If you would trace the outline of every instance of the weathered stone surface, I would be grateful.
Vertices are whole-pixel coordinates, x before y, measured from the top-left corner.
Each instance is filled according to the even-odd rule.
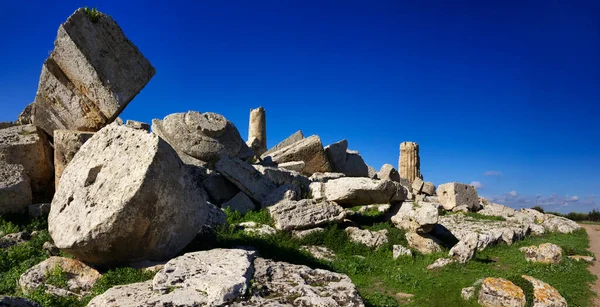
[[[408,179],[411,183],[417,178],[423,179],[423,178],[420,172],[420,168],[419,145],[414,142],[402,142],[400,146],[399,169],[400,177]]]
[[[433,229],[434,225],[438,223],[439,215],[439,211],[437,205],[424,202],[416,202],[406,201],[408,202],[403,202],[400,208],[396,214],[392,216],[391,220],[396,227],[414,232],[427,233]]]
[[[455,207],[462,205],[466,205],[470,209],[474,208],[477,204],[479,200],[476,189],[471,185],[464,184],[455,182],[450,183],[442,184],[438,186],[437,191],[437,195],[440,202],[443,206],[445,210],[451,210]]]
[[[305,138],[304,137],[303,132],[299,130],[270,149],[262,154],[263,155],[260,156],[265,157],[278,150],[293,144]]]
[[[17,297],[4,296],[0,296],[0,306],[5,307],[43,307],[42,305],[38,304],[38,303],[25,298]]]
[[[308,179],[312,182],[322,182],[322,183],[326,182],[330,180],[346,177],[346,175],[342,173],[331,173],[333,172],[322,173],[318,172],[313,174]]]
[[[405,236],[407,240],[409,247],[415,249],[423,254],[428,254],[436,252],[439,252],[443,250],[441,242],[434,237],[427,234],[418,234],[414,232],[406,232]]]
[[[428,270],[432,270],[442,268],[452,263],[454,263],[458,261],[456,259],[448,258],[437,258],[433,263],[428,266],[427,267]]]
[[[381,180],[389,180],[397,182],[400,182],[400,176],[397,170],[390,164],[384,164],[378,174],[378,178]]]
[[[174,256],[194,238],[203,225],[209,222],[211,205],[206,202],[204,194],[191,179],[185,166],[171,146],[154,134],[117,125],[109,125],[98,132],[87,142],[64,170],[59,188],[54,197],[48,221],[50,234],[58,247],[86,262],[104,264],[126,261],[161,260]]]
[[[0,214],[24,212],[32,202],[32,194],[29,177],[27,175],[23,166],[19,164],[10,164],[0,161]]]
[[[349,237],[351,241],[363,244],[369,247],[377,248],[384,244],[388,242],[387,229],[380,230],[375,232],[376,231],[371,231],[366,229],[362,229],[355,227],[349,227],[345,229],[345,230]]]
[[[67,130],[54,130],[54,159],[55,187],[58,189],[59,180],[65,168],[79,150],[83,144],[89,140],[94,134],[93,132],[87,132]]]
[[[202,113],[195,111],[189,111],[186,113],[177,113],[166,116],[163,120],[155,119],[152,122],[152,131],[157,134],[166,141],[178,151],[197,159],[211,163],[217,162],[221,156],[244,158],[253,156],[254,155],[242,139],[236,127],[222,115],[210,112]]]
[[[33,123],[52,135],[54,130],[63,129],[86,131],[96,131],[116,118],[127,105],[141,90],[155,74],[155,70],[134,45],[124,34],[121,29],[111,17],[101,13],[95,22],[80,8],[71,15],[59,28],[53,51],[44,63],[35,100]]]
[[[102,294],[97,296],[88,303],[87,307],[138,307],[143,306],[156,295],[152,288],[152,280],[149,281],[112,287]]]
[[[29,178],[33,197],[33,200],[41,202],[50,200],[54,187],[54,179],[53,154],[47,137],[44,132],[32,125],[21,125],[0,130],[0,159],[9,164],[18,164],[23,165],[25,172]]]
[[[424,183],[424,181],[420,178],[418,177],[414,179],[411,186],[412,188],[412,193],[416,195],[420,194],[422,190]]]
[[[465,300],[469,300],[475,296],[475,287],[466,287],[461,290],[461,297]]]
[[[314,258],[322,260],[331,261],[335,260],[336,256],[334,252],[329,249],[329,248],[321,246],[314,246],[310,245],[312,246],[302,246],[301,245],[300,250],[305,251],[312,255]]]
[[[590,256],[576,255],[570,255],[572,256],[568,256],[568,258],[577,261],[584,261],[590,263],[594,261],[595,260],[594,257]]]
[[[314,228],[313,228],[305,230],[296,230],[292,231],[292,235],[297,238],[300,239],[301,239],[309,235],[314,233],[323,232],[324,230],[325,229],[320,227],[316,227]]]
[[[202,182],[202,186],[208,195],[211,201],[216,204],[220,205],[228,201],[240,192],[239,188],[228,180],[222,175],[216,172],[213,172],[205,178]]]
[[[460,263],[465,264],[474,257],[477,250],[479,239],[479,235],[476,233],[471,233],[467,235],[455,245],[450,249],[448,256],[456,260]]]
[[[147,132],[150,132],[151,126],[147,123],[142,122],[133,120],[127,120],[126,124],[125,125],[130,128],[141,130],[143,130]]]
[[[33,111],[34,103],[33,101],[32,103],[28,104],[19,115],[18,119],[15,123],[18,125],[22,125],[33,124],[33,117],[34,109]]]
[[[522,277],[531,283],[533,287],[534,295],[534,299],[532,307],[567,307],[568,305],[566,299],[560,295],[560,294],[555,288],[548,284],[542,281],[526,275],[522,275]]]
[[[263,203],[266,199],[268,195],[276,189],[276,185],[271,180],[264,176],[249,164],[239,159],[233,159],[223,156],[216,165],[216,170],[252,199],[258,203]]]
[[[431,182],[424,182],[421,192],[424,194],[431,196],[435,195],[436,188],[434,184]]]
[[[160,296],[149,300],[148,304],[162,306],[218,306],[234,300],[244,295],[248,289],[248,285],[253,273],[252,262],[254,258],[254,252],[240,249],[214,249],[212,250],[188,253],[173,259],[166,263],[163,270],[159,271],[153,280],[153,289],[161,294]]]
[[[236,224],[236,228],[241,230],[245,232],[247,234],[261,236],[272,235],[276,234],[276,230],[270,226],[254,222],[244,222],[237,225]]]
[[[562,260],[562,249],[557,245],[550,243],[544,243],[537,246],[522,247],[520,250],[525,253],[525,257],[527,261],[536,262],[547,264],[559,264]]]
[[[346,154],[346,163],[343,170],[343,173],[350,177],[370,177],[370,173],[368,165],[364,161],[362,157],[358,151],[348,150]]]
[[[22,231],[24,232],[13,233],[5,235],[4,236],[0,238],[0,249],[5,249],[15,245],[27,242],[31,237],[29,233]]]
[[[369,165],[367,165],[368,171],[368,176],[366,177],[373,179],[379,179],[378,176],[377,170]]]
[[[488,202],[483,208],[484,209],[479,210],[477,213],[484,215],[491,216],[495,216],[502,217],[506,219],[510,218],[516,215],[517,211],[509,207],[502,205]]]
[[[281,168],[288,170],[294,171],[296,172],[300,172],[304,169],[305,165],[306,165],[304,161],[289,161],[291,162],[287,162],[278,164],[278,167]]]
[[[54,244],[49,241],[48,241],[43,244],[42,248],[46,251],[51,255],[55,256],[59,255],[60,251]]]
[[[243,214],[247,213],[247,212],[255,209],[256,207],[250,198],[243,192],[239,192],[238,194],[228,201],[221,206],[223,209],[228,208],[233,211],[237,211]]]
[[[575,222],[566,218],[561,217],[550,214],[544,214],[544,221],[542,224],[546,229],[548,231],[553,232],[566,233],[570,233],[581,229],[581,226]]]
[[[393,252],[393,258],[396,259],[401,256],[412,256],[412,251],[409,249],[401,245],[393,245],[392,254]]]
[[[369,175],[368,167],[357,151],[352,151],[348,150],[348,144],[347,140],[343,140],[325,147],[325,152],[329,161],[330,161],[332,171],[342,173],[350,177],[368,177]]]
[[[342,207],[332,202],[325,201],[319,202],[307,199],[298,201],[285,201],[273,206],[269,207],[269,212],[275,222],[275,228],[281,230],[292,230],[313,228],[322,225],[342,222],[346,214]]]
[[[485,307],[496,307],[500,306],[515,307],[524,307],[526,303],[526,299],[523,290],[506,279],[500,278],[486,278],[483,282],[478,295],[478,303]]]
[[[377,180],[366,178],[347,177],[327,181],[324,185],[325,199],[345,205],[358,205],[381,204],[387,203],[398,194],[398,189],[394,182],[386,180]]]
[[[264,159],[268,157],[275,163],[281,163],[293,161],[302,161],[306,163],[302,173],[310,175],[317,172],[327,172],[331,171],[331,168],[327,158],[320,139],[317,135],[314,135],[272,152],[267,155],[263,153],[262,158]]]
[[[258,107],[260,108],[250,110],[250,117],[249,124],[248,139],[255,138],[259,140],[259,145],[255,153],[257,156],[261,156],[267,149],[267,144],[266,121],[266,113],[264,107]]]
[[[257,165],[252,165],[255,169],[268,178],[274,183],[279,186],[284,185],[292,185],[298,187],[302,193],[307,193],[309,189],[310,180],[305,176],[298,172],[290,170],[280,168]]]
[[[63,297],[73,295],[81,297],[89,293],[94,284],[102,275],[94,269],[75,259],[53,256],[34,266],[21,275],[19,279],[19,286],[24,293],[29,293],[35,290],[39,287],[44,286],[46,293]],[[46,276],[55,272],[62,272],[67,279],[67,288],[64,289],[54,285],[46,283]]]
[[[289,201],[298,201],[301,197],[300,187],[288,184],[284,184],[276,189],[268,195],[261,205],[263,209],[267,207],[273,206],[279,203]]]
[[[41,203],[39,204],[33,204],[28,206],[28,215],[31,217],[48,216],[50,211],[51,205],[50,203]]]

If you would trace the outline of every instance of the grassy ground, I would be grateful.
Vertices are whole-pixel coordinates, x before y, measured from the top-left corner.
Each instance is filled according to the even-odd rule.
[[[518,247],[550,242],[562,247],[565,255],[576,254],[589,255],[587,234],[582,230],[573,234],[551,234],[543,237],[529,238],[510,246],[504,244],[486,249],[466,265],[453,264],[439,270],[431,271],[424,269],[437,258],[446,256],[447,252],[430,255],[415,253],[414,257],[402,257],[396,260],[392,259],[392,244],[407,245],[403,231],[395,228],[388,222],[377,222],[372,218],[364,228],[373,230],[388,229],[389,243],[376,250],[350,242],[343,229],[337,225],[327,226],[324,232],[312,234],[302,239],[293,238],[288,232],[265,237],[249,236],[231,226],[218,229],[216,240],[208,240],[193,249],[205,249],[219,247],[254,246],[263,257],[330,270],[347,274],[356,285],[367,306],[478,306],[475,300],[465,302],[460,296],[461,288],[470,286],[479,279],[487,277],[498,277],[511,278],[517,275],[527,274],[551,284],[566,298],[570,306],[588,306],[592,295],[589,285],[596,278],[588,272],[586,263],[573,261],[567,258],[558,265],[546,265],[527,263]],[[0,217],[0,232],[9,233],[22,230],[42,230],[30,242],[12,247],[5,251],[0,251],[0,295],[13,295],[29,297],[47,306],[85,306],[91,297],[102,293],[114,285],[131,283],[151,279],[153,274],[130,268],[119,268],[108,271],[95,285],[91,295],[80,301],[72,298],[56,298],[44,293],[43,288],[25,296],[16,285],[19,277],[25,270],[50,256],[40,246],[49,238],[44,221],[12,216],[14,217]],[[330,262],[316,259],[298,249],[302,245],[319,245],[328,247],[337,254],[336,261]],[[243,215],[236,212],[227,212],[230,225],[245,221],[252,221],[272,225],[272,220],[264,210]],[[61,284],[60,275],[53,276],[53,283]],[[405,294],[415,295],[409,298]]]

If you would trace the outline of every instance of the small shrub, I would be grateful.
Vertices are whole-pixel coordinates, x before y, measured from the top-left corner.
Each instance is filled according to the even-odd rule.
[[[531,208],[531,209],[535,210],[541,213],[545,213],[544,209],[538,205]]]
[[[57,265],[51,270],[46,271],[46,278],[45,283],[48,284],[64,289],[65,289],[69,286],[67,282],[68,280],[67,275],[63,270],[61,266]]]
[[[534,289],[532,284],[528,281],[519,275],[515,275],[513,276],[508,278],[508,280],[512,282],[514,284],[522,289],[525,295],[526,301],[525,307],[529,307],[533,306],[534,294]]]
[[[88,16],[93,23],[97,23],[102,16],[102,13],[100,12],[95,8],[89,9],[87,6],[86,8],[85,6],[84,11]]]

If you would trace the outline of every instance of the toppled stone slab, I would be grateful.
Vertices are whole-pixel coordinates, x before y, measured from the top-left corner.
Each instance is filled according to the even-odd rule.
[[[528,262],[537,262],[547,264],[559,264],[562,260],[562,249],[557,245],[550,243],[544,243],[536,246],[523,247],[519,250],[525,253],[525,257]]]
[[[475,287],[466,287],[461,290],[461,297],[465,300],[469,300],[475,296]]]
[[[516,215],[517,214],[517,210],[511,208],[503,205],[488,202],[483,208],[484,209],[479,210],[477,213],[484,215],[491,216],[504,217],[502,218],[508,219]]]
[[[293,144],[305,138],[301,130],[299,130],[273,147],[262,154],[261,157],[265,157],[270,155],[271,153],[288,146]]]
[[[142,122],[133,120],[127,120],[126,124],[125,124],[126,126],[134,129],[143,130],[147,132],[150,132],[151,126],[147,123]]]
[[[427,267],[428,270],[432,270],[442,268],[452,263],[454,263],[458,261],[456,259],[448,258],[437,258],[433,263],[428,266]]]
[[[413,180],[413,181],[411,186],[413,195],[414,194],[417,195],[421,193],[424,183],[424,182],[421,178],[417,177]]]
[[[258,223],[254,222],[244,222],[236,225],[236,229],[239,229],[250,235],[265,236],[272,235],[276,234],[276,230],[272,227],[271,226]]]
[[[261,205],[263,209],[264,208],[270,207],[282,202],[291,201],[296,201],[300,199],[301,197],[300,187],[288,184],[286,184],[279,187],[269,194],[266,198]]]
[[[286,185],[290,185],[298,187],[301,193],[307,193],[309,190],[310,180],[305,176],[298,172],[290,170],[279,168],[266,166],[256,165],[252,165],[254,168],[274,183],[279,186]]]
[[[244,214],[255,209],[256,207],[252,200],[244,193],[240,191],[237,195],[222,205],[223,209],[229,208],[229,210],[236,211],[241,212],[239,213]]]
[[[566,299],[560,295],[560,293],[553,287],[546,283],[542,281],[526,275],[522,275],[522,279],[523,278],[531,283],[533,287],[533,292],[534,300],[532,306],[537,307],[567,307],[568,305]]]
[[[431,182],[424,182],[422,187],[421,192],[426,195],[431,196],[435,195],[436,188],[435,185]]]
[[[409,249],[401,245],[393,245],[392,251],[393,253],[393,259],[396,259],[400,257],[401,256],[412,256],[412,251]]]
[[[192,179],[187,169],[171,146],[154,134],[118,125],[109,125],[98,132],[84,145],[65,169],[61,178],[61,182],[53,200],[48,221],[50,234],[56,246],[84,261],[97,264],[106,264],[147,260],[163,260],[174,256],[194,238],[203,225],[211,223],[210,219],[216,216],[211,211],[214,206],[206,202],[204,194]]]
[[[391,219],[396,227],[414,232],[429,233],[438,222],[439,214],[438,206],[434,204],[423,202],[403,202],[399,210]]]
[[[268,208],[270,214],[275,222],[275,228],[281,230],[295,230],[312,228],[328,224],[338,223],[342,222],[346,214],[343,208],[335,203],[326,201],[318,202],[314,200],[306,199],[298,201],[285,201]]]
[[[23,166],[19,164],[10,164],[0,161],[0,214],[13,213],[17,213],[25,211],[32,202],[32,194],[29,177],[27,175]]]
[[[377,248],[386,243],[388,244],[387,229],[377,231],[373,231],[365,229],[361,229],[356,227],[349,227],[344,230],[348,235],[351,241],[363,244],[369,247]]]
[[[369,172],[368,167],[358,152],[349,150],[347,140],[343,140],[325,147],[325,152],[331,165],[332,171],[342,173],[349,177],[369,177]]]
[[[321,246],[314,246],[310,245],[312,246],[300,246],[300,250],[305,251],[312,255],[314,258],[322,260],[331,261],[335,260],[336,256],[334,252],[329,249],[329,248]]]
[[[268,156],[274,163],[281,163],[293,161],[304,161],[305,166],[301,173],[309,175],[318,172],[329,172],[331,168],[326,156],[319,136],[314,135],[272,152],[267,155],[263,154],[261,158],[266,159]]]
[[[330,180],[346,177],[346,175],[342,173],[335,173],[331,172],[323,173],[318,172],[313,174],[308,179],[312,182],[319,182],[324,183]]]
[[[507,306],[524,307],[526,303],[526,299],[523,290],[508,280],[501,278],[486,278],[482,284],[478,296],[478,303],[485,307]]]
[[[479,199],[475,187],[471,185],[454,182],[439,185],[437,189],[437,195],[440,202],[443,206],[445,210],[451,210],[458,206],[462,205],[466,205],[470,210],[478,205]]]
[[[453,259],[457,260],[459,263],[464,264],[466,263],[474,257],[476,253],[479,240],[479,235],[476,233],[471,233],[466,235],[466,236],[450,249],[448,256]]]
[[[97,18],[90,18],[83,8],[79,8],[59,28],[53,51],[44,63],[35,100],[33,123],[52,135],[54,130],[63,129],[86,131],[97,131],[115,119],[127,105],[141,90],[155,74],[155,70],[150,63],[124,34],[119,26],[110,16],[100,13]]]
[[[581,226],[575,222],[566,218],[561,217],[550,214],[544,214],[544,221],[542,224],[546,229],[548,231],[553,232],[566,233],[570,233],[581,229]]]
[[[54,177],[53,154],[47,137],[42,130],[32,125],[21,125],[0,130],[0,159],[9,164],[13,164],[22,165],[26,174],[29,178],[34,202],[41,202],[51,200],[54,189]]]
[[[381,180],[392,180],[390,181],[400,182],[400,176],[397,170],[390,164],[384,164],[381,169],[378,173],[378,178]]]
[[[69,258],[57,257],[53,256],[34,266],[21,275],[19,279],[19,286],[24,293],[29,293],[37,289],[42,286],[45,288],[45,292],[53,295],[65,297],[72,295],[80,297],[87,295],[95,283],[101,276],[99,272],[78,260]],[[66,279],[67,288],[62,288],[48,283],[47,276],[54,274],[62,274]]]
[[[278,164],[278,167],[281,168],[297,172],[301,172],[305,167],[306,163],[303,161],[289,161],[291,162],[286,162]]]
[[[242,139],[236,127],[222,115],[210,112],[202,113],[195,111],[189,111],[186,113],[177,113],[166,116],[163,120],[153,119],[152,124],[152,131],[157,134],[171,145],[177,151],[203,161],[210,163],[216,163],[222,155],[231,158],[240,158],[244,159],[254,155]]]
[[[443,249],[442,244],[439,240],[434,237],[427,234],[420,234],[413,232],[406,232],[405,236],[407,240],[409,247],[418,251],[424,254],[430,254],[436,252],[441,252]]]
[[[216,165],[216,170],[252,199],[258,203],[263,203],[267,198],[267,196],[277,188],[273,182],[256,170],[249,164],[239,159],[233,159],[223,156]]]
[[[392,181],[384,180],[383,181],[366,178],[350,177],[346,177],[327,181],[324,185],[324,197],[328,200],[341,204],[351,206],[359,205],[380,204],[389,203],[398,193],[398,187]]]
[[[95,134],[92,132],[87,132],[67,130],[55,130],[54,135],[54,163],[55,179],[54,179],[56,190],[58,187],[59,181],[64,169],[83,145],[86,142]]]

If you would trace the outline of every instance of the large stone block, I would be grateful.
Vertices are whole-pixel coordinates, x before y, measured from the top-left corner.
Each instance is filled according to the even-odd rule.
[[[397,198],[398,190],[401,186],[396,186],[393,181],[385,180],[378,180],[366,178],[347,177],[331,180],[324,183],[324,197],[328,200],[341,204],[351,206],[359,205],[382,204],[386,204],[392,201],[399,201],[404,200]]]
[[[332,171],[342,173],[350,177],[369,177],[369,169],[365,162],[357,151],[348,150],[348,144],[347,140],[341,140],[339,142],[329,145],[324,149],[331,166]]]
[[[262,154],[261,157],[265,157],[269,155],[269,154],[282,148],[286,147],[303,139],[304,139],[303,131],[299,130],[270,149]]]
[[[150,63],[124,34],[122,30],[112,18],[101,13],[94,19],[81,8],[73,13],[59,28],[52,53],[44,63],[35,100],[33,123],[52,135],[54,130],[63,129],[86,131],[97,131],[108,123],[112,122],[149,81],[156,72]]]
[[[90,139],[95,134],[92,132],[86,132],[67,130],[56,130],[54,134],[54,148],[55,186],[58,189],[59,180],[65,168],[86,141]]]
[[[266,200],[270,193],[274,191],[277,187],[270,179],[263,175],[249,164],[239,159],[231,159],[225,156],[223,156],[216,165],[216,170],[236,186],[249,197],[258,203],[262,203]]]
[[[83,145],[62,173],[61,182],[53,200],[48,221],[50,234],[56,246],[84,261],[97,264],[110,264],[148,260],[160,261],[171,258],[190,242],[205,224],[213,222],[212,206],[206,202],[205,196],[171,146],[154,134],[114,124],[102,129]]]
[[[451,210],[458,206],[467,206],[470,210],[478,205],[479,200],[477,192],[475,188],[471,185],[454,182],[439,185],[437,189],[437,193],[438,199],[443,206],[445,210]]]
[[[32,201],[32,195],[29,180],[22,165],[14,164],[9,164],[0,161],[0,214],[22,212],[26,210]]]
[[[320,139],[316,134],[273,152],[268,155],[273,162],[278,163],[297,161],[305,161],[305,166],[302,173],[309,175],[318,172],[330,172],[330,165],[326,156]],[[264,154],[262,158],[267,158]]]
[[[51,199],[54,188],[54,178],[53,153],[46,134],[41,130],[32,125],[21,125],[0,130],[0,159],[10,164],[21,164],[30,180],[31,188],[33,195],[33,200],[37,202],[43,202]]]

